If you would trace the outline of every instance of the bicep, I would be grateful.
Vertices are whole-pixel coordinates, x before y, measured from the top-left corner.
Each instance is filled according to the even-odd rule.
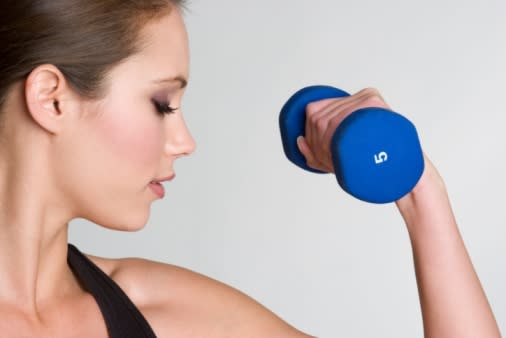
[[[296,329],[264,306],[246,294],[226,284],[188,269],[168,264],[140,259],[122,259],[121,269],[116,269],[115,278],[143,310],[160,336],[224,338],[230,337],[253,338],[309,338],[313,337]]]
[[[221,282],[197,273],[183,269],[179,286],[182,298],[180,300],[189,315],[199,321],[192,325],[202,326],[202,332],[207,337],[227,337],[256,338],[260,337],[291,338],[310,338],[313,337],[298,330],[261,304],[241,291]]]

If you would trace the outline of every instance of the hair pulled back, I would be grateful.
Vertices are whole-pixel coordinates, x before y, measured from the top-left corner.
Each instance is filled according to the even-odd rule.
[[[0,123],[3,115],[3,107],[11,87],[15,83],[26,78],[36,66],[43,64],[53,64],[62,72],[71,87],[80,95],[89,99],[97,99],[106,95],[103,81],[107,72],[122,61],[140,50],[139,40],[141,28],[150,21],[170,13],[173,8],[185,9],[186,0],[0,0]]]

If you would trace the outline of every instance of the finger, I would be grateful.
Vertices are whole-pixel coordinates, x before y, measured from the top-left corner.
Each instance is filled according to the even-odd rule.
[[[361,94],[356,96],[354,100],[346,103],[341,106],[342,111],[337,114],[330,114],[331,120],[327,122],[328,127],[323,135],[321,135],[322,139],[319,141],[326,145],[327,143],[330,148],[330,142],[333,135],[335,131],[342,122],[345,119],[354,112],[360,109],[365,108],[374,107],[386,109],[391,110],[389,106],[384,102],[382,97],[373,89],[368,88],[360,92]]]
[[[339,100],[327,100],[328,104],[319,111],[311,112],[307,118],[308,120],[306,124],[306,138],[310,146],[312,147],[315,158],[319,159],[325,163],[329,161],[328,156],[330,152],[330,139],[325,135],[333,134],[336,128],[336,124],[334,121],[333,125],[329,125],[331,120],[336,119],[337,116],[341,116],[340,121],[344,120],[353,110],[352,108],[357,105],[357,101],[362,100],[366,97],[372,95],[371,91],[365,89],[352,96],[347,97]]]
[[[389,109],[383,98],[375,88],[366,88],[353,95],[344,98],[320,100],[313,104],[308,105],[305,140],[311,150],[311,154],[313,158],[312,162],[321,166],[326,167],[332,165],[332,161],[330,147],[331,139],[336,129],[342,121],[352,113],[357,110],[368,107],[376,107]],[[315,111],[316,108],[321,108],[321,111]],[[332,172],[334,168],[330,168]]]
[[[379,99],[381,103],[381,108],[383,108],[390,109],[390,108],[386,101],[379,91],[376,88],[370,87],[361,90],[356,94],[351,96],[356,96],[362,98],[366,96],[371,97],[375,97]]]
[[[345,97],[338,97],[336,98],[331,98],[323,99],[311,102],[306,105],[306,110],[308,111],[317,112],[322,110],[329,105],[333,103],[337,100],[341,100],[347,98]]]
[[[303,155],[306,161],[306,164],[310,167],[317,170],[328,172],[332,172],[332,170],[329,171],[324,165],[317,160],[312,151],[306,140],[304,136],[299,136],[297,139],[297,144],[300,151]]]
[[[305,134],[305,141],[311,146],[315,145],[314,141],[314,136],[315,132],[313,126],[313,122],[312,122],[317,114],[326,107],[333,104],[336,100],[336,98],[328,98],[330,99],[325,99],[311,102],[306,106],[306,110],[305,115],[306,113]]]
[[[379,105],[383,108],[389,108],[380,93],[374,88],[366,88],[361,90],[355,94],[337,102],[333,102],[332,104],[328,105],[323,109],[322,114],[326,115],[330,112],[337,110],[341,111],[348,110],[352,107],[358,102],[360,102],[367,98],[371,100],[371,104]],[[351,110],[357,110],[356,108]]]
[[[310,145],[314,146],[318,145],[323,146],[323,151],[326,152],[330,149],[330,144],[322,143],[324,136],[327,132],[333,132],[337,127],[336,123],[329,127],[329,121],[339,115],[342,117],[337,119],[338,123],[343,120],[354,111],[359,109],[356,104],[363,101],[367,98],[371,98],[369,103],[379,105],[383,100],[381,96],[377,90],[373,88],[365,88],[353,95],[337,100],[324,100],[327,104],[324,106],[320,105],[321,110],[312,112],[308,118],[311,121],[306,136]],[[319,107],[320,101],[312,107]],[[376,101],[372,100],[374,96],[377,100]],[[386,104],[382,104],[382,106],[386,106]]]

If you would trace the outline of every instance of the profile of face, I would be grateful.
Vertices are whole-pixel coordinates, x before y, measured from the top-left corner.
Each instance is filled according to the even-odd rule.
[[[147,223],[151,203],[159,198],[149,186],[151,181],[169,176],[174,173],[174,161],[179,157],[191,154],[196,146],[182,116],[181,103],[184,90],[180,81],[173,79],[179,77],[187,79],[189,70],[189,51],[187,34],[181,13],[174,9],[170,14],[145,26],[142,32],[149,42],[143,50],[112,69],[107,77],[108,93],[103,99],[82,103],[78,121],[63,135],[59,146],[58,157],[53,170],[58,181],[76,212],[77,216],[111,229],[130,231],[137,231]],[[167,106],[178,109],[170,114],[163,113]]]

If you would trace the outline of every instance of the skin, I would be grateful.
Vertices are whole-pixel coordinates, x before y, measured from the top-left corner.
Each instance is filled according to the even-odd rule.
[[[4,132],[0,136],[0,313],[0,333],[10,337],[108,337],[105,324],[95,300],[80,285],[67,264],[68,223],[79,216],[106,228],[124,231],[137,231],[147,223],[151,203],[158,198],[148,186],[151,180],[171,175],[176,158],[192,154],[196,145],[185,124],[181,109],[165,117],[158,115],[150,99],[154,97],[167,99],[172,107],[180,107],[183,93],[177,82],[154,85],[150,82],[158,77],[189,76],[189,53],[187,32],[180,12],[174,11],[169,15],[145,27],[143,35],[150,42],[142,52],[113,69],[107,78],[111,86],[106,98],[95,101],[85,100],[75,93],[55,66],[48,64],[35,68],[25,82],[14,85],[7,101]],[[198,273],[176,266],[137,258],[109,259],[87,255],[121,287],[144,315],[159,337],[311,337],[292,327],[260,304],[238,290]],[[408,227],[413,248],[426,337],[499,337],[497,325],[457,230],[443,183],[427,157],[427,166],[421,180],[412,192],[396,203]],[[341,100],[322,100],[308,106],[306,138],[301,139],[300,147],[311,166],[333,172],[327,146],[330,132],[348,112],[373,103],[385,107],[386,103],[376,91],[368,89]],[[436,257],[446,257],[443,263]]]

